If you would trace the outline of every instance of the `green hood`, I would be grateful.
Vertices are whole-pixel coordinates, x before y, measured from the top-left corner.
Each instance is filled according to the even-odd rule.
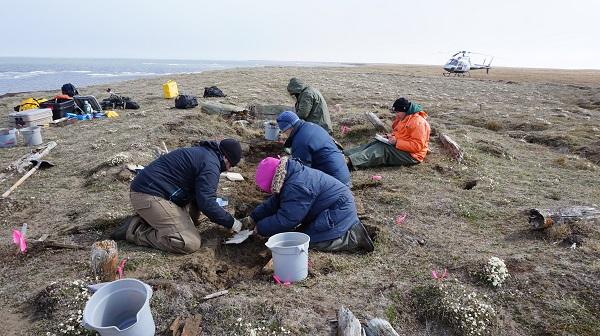
[[[409,107],[407,111],[406,110],[406,115],[409,115],[417,113],[422,111],[422,109],[421,105],[417,104],[418,103],[411,102]]]
[[[287,91],[291,94],[299,94],[308,86],[299,79],[295,78],[292,78],[292,80],[291,78],[287,87]]]

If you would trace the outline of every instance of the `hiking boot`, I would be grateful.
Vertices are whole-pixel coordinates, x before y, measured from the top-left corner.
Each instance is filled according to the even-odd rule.
[[[357,224],[353,225],[354,226],[350,229],[354,231],[354,232],[356,236],[356,242],[362,250],[367,251],[365,252],[370,252],[374,251],[374,245],[366,229],[362,223],[358,222]]]
[[[116,240],[126,240],[126,235],[129,228],[131,224],[138,216],[130,216],[117,227],[110,235],[111,239]]]

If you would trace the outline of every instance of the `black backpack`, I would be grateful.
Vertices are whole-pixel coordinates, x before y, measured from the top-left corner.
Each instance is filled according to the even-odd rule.
[[[183,109],[192,108],[198,106],[197,98],[195,96],[189,95],[178,95],[175,100],[175,107],[179,109]]]
[[[213,87],[205,87],[203,96],[204,98],[209,97],[226,97],[222,90],[215,86],[211,86]]]
[[[121,96],[111,93],[110,97],[102,100],[101,104],[102,110],[119,109],[139,109],[140,107],[138,103],[130,99],[129,97]]]
[[[75,86],[73,84],[69,83],[65,84],[61,87],[62,94],[69,95],[67,96],[72,97],[76,95],[79,95],[79,93]]]

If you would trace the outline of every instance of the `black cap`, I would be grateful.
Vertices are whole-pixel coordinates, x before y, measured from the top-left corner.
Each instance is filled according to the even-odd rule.
[[[393,107],[394,111],[397,112],[406,112],[409,108],[411,103],[406,99],[402,97],[401,97],[394,102]]]
[[[241,158],[242,154],[241,145],[237,140],[233,139],[225,139],[219,142],[219,149],[221,152],[227,159],[232,166],[236,166],[239,162]]]

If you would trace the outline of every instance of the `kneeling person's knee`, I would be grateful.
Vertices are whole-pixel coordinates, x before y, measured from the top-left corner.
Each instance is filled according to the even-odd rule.
[[[189,254],[197,251],[201,246],[201,238],[196,230],[186,230],[173,235],[169,239],[169,244],[171,249],[175,252],[185,254]]]

